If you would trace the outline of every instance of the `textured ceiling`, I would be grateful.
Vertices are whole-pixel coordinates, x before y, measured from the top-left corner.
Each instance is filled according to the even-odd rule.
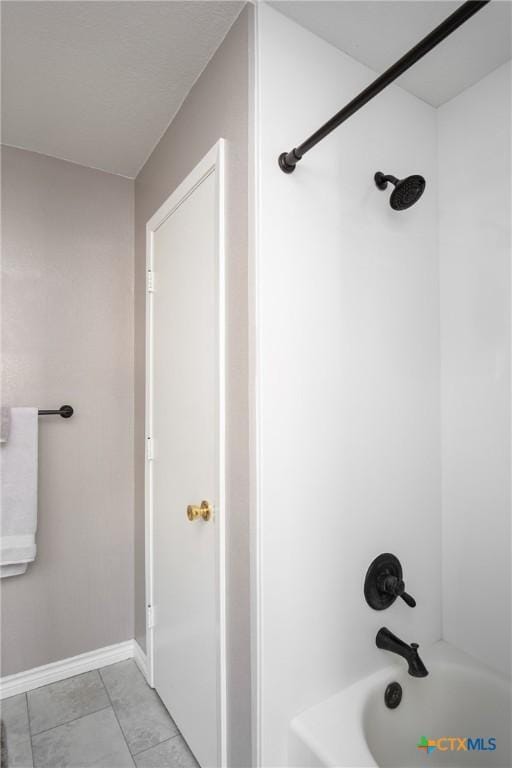
[[[221,42],[243,6],[241,2],[196,1],[154,2],[150,1],[78,2],[39,0],[35,2],[2,2],[2,143],[8,144],[130,177],[135,176],[167,127],[194,83]]]
[[[335,46],[380,74],[457,8],[462,3],[442,0],[419,1],[393,0],[278,0],[268,3]],[[508,0],[493,0],[397,80],[397,84],[434,106],[439,106],[512,57],[511,4]]]

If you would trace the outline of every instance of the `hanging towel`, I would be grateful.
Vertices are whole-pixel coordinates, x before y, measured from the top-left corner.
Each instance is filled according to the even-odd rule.
[[[10,430],[8,442],[0,445],[1,492],[0,531],[0,577],[18,575],[26,571],[28,563],[35,559],[36,551],[35,536],[37,524],[38,420],[38,408],[11,408]]]
[[[1,406],[0,409],[0,443],[6,443],[8,440],[10,429],[10,407]]]

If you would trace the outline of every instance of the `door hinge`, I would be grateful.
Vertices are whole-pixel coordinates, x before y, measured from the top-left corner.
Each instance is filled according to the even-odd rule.
[[[147,629],[151,629],[155,626],[155,622],[154,607],[149,605],[147,607]]]
[[[148,270],[147,273],[147,292],[149,293],[153,293],[155,289],[154,286],[155,280],[154,276],[154,272],[152,270]]]
[[[153,460],[154,456],[153,447],[153,441],[152,437],[147,436],[147,458],[149,461]]]

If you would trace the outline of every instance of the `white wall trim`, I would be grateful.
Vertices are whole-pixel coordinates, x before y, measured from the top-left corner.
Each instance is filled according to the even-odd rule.
[[[260,506],[261,491],[260,418],[261,407],[260,398],[259,295],[259,235],[261,196],[261,177],[260,122],[261,118],[260,87],[260,68],[261,62],[259,33],[261,6],[258,2],[255,8],[251,51],[252,55],[250,74],[252,81],[250,105],[250,124],[249,201],[248,294],[249,306],[249,374],[250,488],[250,594],[251,616],[251,654],[252,758],[254,767],[262,765],[262,600],[263,591],[261,579],[262,571],[262,529],[263,521]]]
[[[136,640],[129,640],[117,644],[108,646],[92,651],[0,678],[0,700],[12,696],[25,692],[118,662],[128,659],[133,658],[142,673],[146,676],[146,657]]]

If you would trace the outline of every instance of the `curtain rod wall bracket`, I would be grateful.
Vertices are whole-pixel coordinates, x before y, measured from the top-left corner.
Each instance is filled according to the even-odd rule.
[[[289,174],[294,171],[297,163],[301,158],[297,154],[295,149],[293,149],[289,152],[284,152],[280,154],[279,159],[279,165],[282,171]]]
[[[283,172],[289,174],[293,172],[298,161],[302,159],[303,155],[334,130],[342,123],[372,99],[397,78],[477,12],[490,2],[490,0],[467,0],[430,33],[420,41],[329,120],[301,144],[290,151],[281,153],[278,160],[279,166]]]

